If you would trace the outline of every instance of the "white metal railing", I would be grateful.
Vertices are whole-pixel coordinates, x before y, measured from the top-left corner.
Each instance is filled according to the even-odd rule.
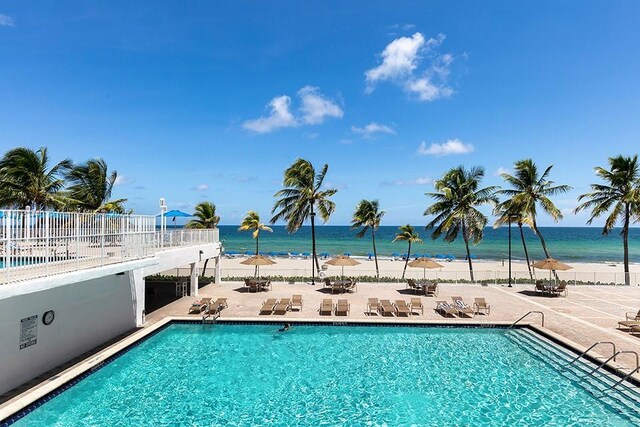
[[[27,210],[0,210],[0,284],[4,284],[78,270],[153,256],[158,251],[173,247],[219,242],[219,230],[173,230],[162,232],[156,230],[156,217],[150,216],[43,211]]]
[[[402,270],[380,270],[380,280],[376,279],[374,269],[366,269],[351,267],[344,267],[344,276],[357,278],[361,281],[373,283],[406,283],[406,279],[424,280],[432,280],[440,283],[463,284],[471,284],[469,271],[461,270],[428,270],[424,273],[421,269],[407,268],[404,281],[402,277]],[[624,273],[602,272],[584,272],[558,271],[558,281],[565,281],[570,285],[598,285],[621,286],[625,285]],[[288,278],[311,278],[311,268],[307,267],[297,268],[281,268],[276,264],[260,267],[260,276],[275,278],[284,282],[289,282]],[[508,281],[508,272],[499,270],[474,270],[475,284],[506,285]],[[241,267],[227,267],[223,261],[221,273],[222,280],[230,280],[253,276],[255,270],[253,266]],[[534,285],[536,280],[549,281],[549,275],[542,273],[531,279],[527,272],[512,272],[512,284],[516,286]],[[341,267],[332,267],[322,273],[327,277],[341,277]],[[165,274],[188,276],[191,271],[187,268],[169,270]],[[630,273],[630,286],[640,286],[640,273]],[[213,275],[213,269],[208,269],[208,275]]]

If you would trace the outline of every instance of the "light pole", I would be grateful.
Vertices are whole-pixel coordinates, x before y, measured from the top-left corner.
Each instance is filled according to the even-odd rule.
[[[160,198],[159,202],[161,211],[160,218],[161,216],[161,230],[160,234],[161,238],[160,237],[161,243],[161,247],[163,247],[164,239],[165,223],[165,219],[164,215],[167,210],[167,208],[165,198]]]

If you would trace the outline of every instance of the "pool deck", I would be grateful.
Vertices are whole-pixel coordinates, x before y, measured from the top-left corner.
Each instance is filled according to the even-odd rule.
[[[220,319],[285,321],[317,320],[341,322],[349,321],[439,323],[448,324],[511,324],[529,311],[542,311],[545,315],[544,329],[576,347],[585,349],[597,341],[610,341],[615,343],[618,350],[632,350],[640,353],[640,335],[633,335],[617,329],[618,321],[624,320],[627,312],[637,313],[640,308],[640,287],[586,286],[568,286],[568,297],[549,297],[535,292],[532,286],[519,285],[511,288],[504,286],[454,285],[440,284],[437,297],[415,295],[400,284],[358,284],[357,293],[332,294],[330,290],[320,285],[296,284],[275,284],[270,292],[247,293],[242,283],[224,281],[222,285],[211,284],[201,288],[199,297],[227,298],[228,307],[222,311]],[[420,298],[424,306],[424,314],[419,313],[408,317],[391,317],[367,314],[367,300],[372,297],[391,300]],[[491,307],[490,315],[481,314],[468,318],[444,317],[434,310],[437,300],[451,301],[451,296],[460,296],[471,306],[475,297],[484,297]],[[260,306],[268,298],[291,297],[295,293],[303,296],[303,309],[290,311],[283,315],[259,315]],[[147,315],[147,324],[152,324],[169,316],[196,319],[201,319],[199,315],[188,315],[188,309],[196,297],[185,297]],[[351,311],[348,316],[320,316],[318,312],[321,301],[330,297],[335,303],[339,299],[348,299]],[[635,356],[626,354],[618,358],[618,364],[627,369],[635,367]],[[606,357],[611,356],[611,346],[603,346],[595,349],[593,353]],[[540,325],[540,314],[531,314],[522,322]]]
[[[201,288],[199,297],[227,298],[228,307],[220,315],[221,320],[291,322],[323,321],[330,322],[404,323],[461,325],[509,325],[529,311],[542,311],[545,316],[544,333],[578,350],[584,350],[597,341],[613,341],[618,350],[632,350],[640,353],[640,337],[617,329],[617,321],[625,319],[625,312],[636,313],[640,307],[640,287],[569,286],[568,297],[548,297],[534,292],[532,286],[493,286],[440,284],[437,297],[417,296],[399,284],[358,284],[357,293],[334,294],[327,288],[305,284],[275,284],[270,292],[248,293],[242,283],[224,281],[222,285],[208,285]],[[42,376],[7,395],[0,396],[0,420],[20,410],[70,380],[102,363],[105,359],[118,352],[172,320],[201,320],[202,315],[188,314],[189,308],[197,297],[184,297],[147,315],[145,326],[108,343],[56,370]],[[411,298],[421,298],[425,311],[405,318],[367,314],[367,300],[372,297],[394,301],[400,299],[409,302]],[[461,296],[470,306],[476,297],[484,297],[491,307],[490,315],[482,314],[467,318],[445,317],[435,311],[436,300],[451,301],[451,296]],[[295,293],[303,296],[303,309],[290,311],[283,315],[259,315],[260,306],[268,298],[290,297]],[[318,311],[321,301],[327,298],[349,300],[350,312],[348,316],[320,316]],[[626,354],[621,356],[610,367],[627,370],[635,367],[635,357]],[[611,355],[611,346],[602,346],[589,353],[605,359]],[[540,315],[532,314],[522,322],[540,326]],[[635,375],[635,380],[640,380],[640,375]]]

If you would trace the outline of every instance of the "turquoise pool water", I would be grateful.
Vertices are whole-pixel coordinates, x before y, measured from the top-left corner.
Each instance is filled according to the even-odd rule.
[[[638,426],[637,413],[579,385],[576,380],[560,371],[559,363],[549,363],[509,337],[515,332],[502,329],[382,327],[295,326],[288,332],[278,334],[276,325],[178,325],[170,326],[86,378],[16,422],[15,426],[287,426],[295,425],[342,426],[497,426],[508,425],[531,426]]]

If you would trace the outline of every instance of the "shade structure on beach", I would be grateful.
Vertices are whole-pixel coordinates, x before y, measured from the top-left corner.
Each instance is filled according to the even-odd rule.
[[[246,265],[252,265],[256,266],[256,277],[259,273],[259,267],[262,265],[271,265],[276,264],[276,262],[264,256],[260,255],[257,255],[242,261],[239,263]]]
[[[359,265],[360,262],[345,255],[340,255],[336,257],[329,260],[324,264],[335,266],[342,266],[342,271],[341,276],[344,277],[344,266],[352,266]]]
[[[549,258],[542,260],[532,264],[532,267],[539,269],[550,270],[550,281],[551,279],[553,271],[564,271],[574,268],[557,260],[552,258]]]
[[[423,257],[418,259],[417,259],[408,263],[409,267],[419,268],[423,268],[424,272],[424,278],[426,278],[426,269],[431,269],[444,267],[442,265],[429,258]]]
[[[536,262],[532,264],[532,267],[540,269],[551,270],[565,271],[574,268],[557,260],[552,258],[547,258],[547,259]]]

